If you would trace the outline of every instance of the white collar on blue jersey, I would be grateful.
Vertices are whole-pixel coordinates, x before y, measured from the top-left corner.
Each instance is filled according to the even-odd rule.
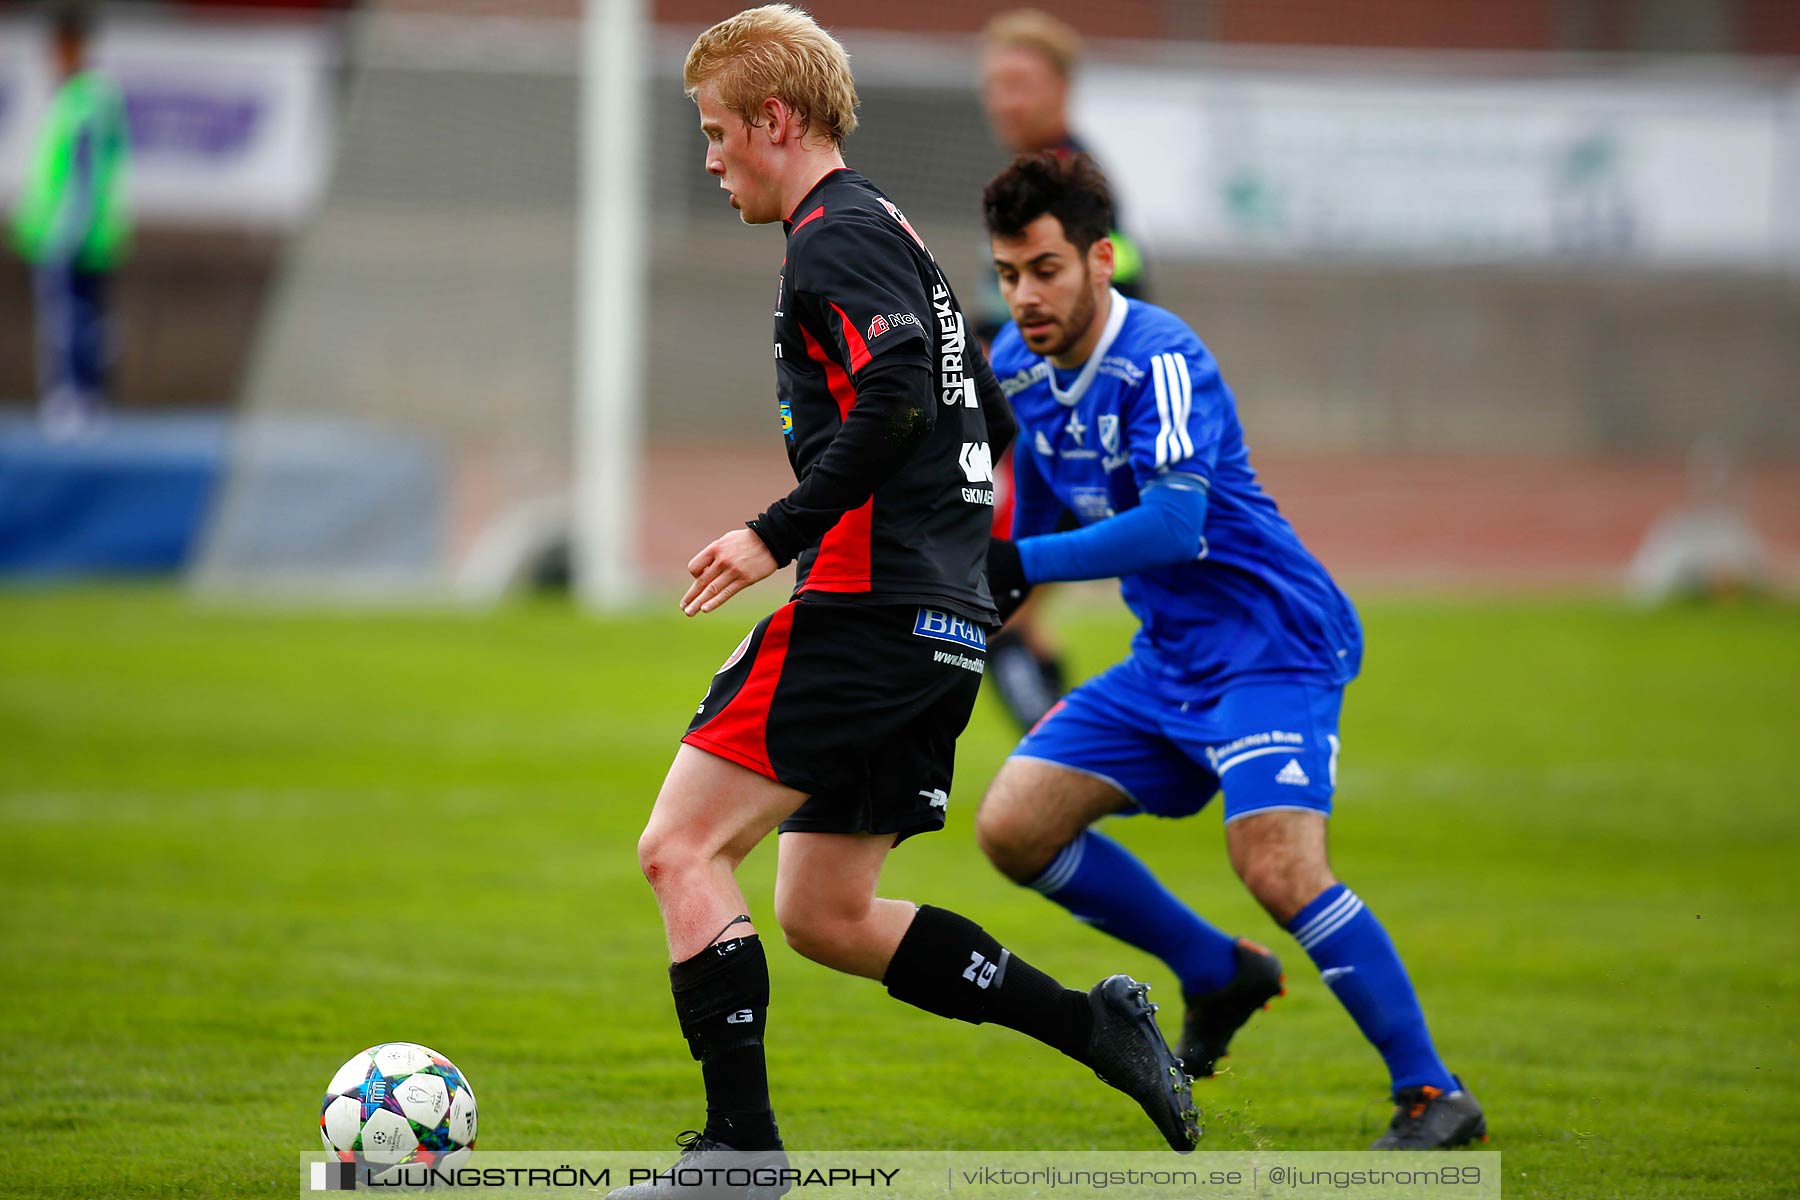
[[[1126,318],[1128,300],[1115,289],[1110,289],[1109,315],[1100,338],[1076,378],[1067,391],[1058,389],[1054,365],[1045,360],[1051,369],[1048,381],[1052,394],[1057,401],[1065,406],[1073,406],[1081,400],[1097,373],[1099,364],[1118,335]]]

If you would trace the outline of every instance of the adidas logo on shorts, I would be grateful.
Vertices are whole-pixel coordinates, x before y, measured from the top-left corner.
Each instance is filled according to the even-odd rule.
[[[1291,759],[1275,777],[1276,783],[1299,786],[1305,786],[1310,784],[1310,780],[1296,759]]]

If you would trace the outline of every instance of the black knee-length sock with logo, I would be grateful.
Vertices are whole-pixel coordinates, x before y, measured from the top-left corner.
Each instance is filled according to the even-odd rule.
[[[1087,993],[1065,987],[1007,950],[977,924],[951,911],[921,905],[881,980],[893,997],[935,1014],[975,1024],[991,1022],[1015,1029],[1084,1062],[1093,1021]]]
[[[770,989],[765,953],[759,937],[753,934],[716,943],[689,959],[671,965],[669,971],[676,1012],[693,1057],[701,1062],[708,1109],[705,1136],[739,1150],[775,1149],[781,1145],[769,1098],[763,1039]]]

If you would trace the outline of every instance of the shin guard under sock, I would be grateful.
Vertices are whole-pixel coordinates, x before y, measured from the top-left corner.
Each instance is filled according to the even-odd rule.
[[[978,925],[951,911],[920,905],[882,980],[893,997],[938,1015],[975,1024],[991,1022],[1015,1029],[1080,1060],[1084,1057],[1093,1023],[1087,993],[1067,988],[1007,950]]]
[[[763,1040],[765,1018],[769,1000],[769,976],[761,939],[754,934],[717,943],[690,959],[670,965],[669,973],[677,1016],[694,1058],[701,1062],[708,1109],[705,1135],[739,1150],[772,1149],[781,1146],[769,1099]]]

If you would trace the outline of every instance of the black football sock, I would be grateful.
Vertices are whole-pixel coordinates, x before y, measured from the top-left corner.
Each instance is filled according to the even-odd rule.
[[[770,993],[766,957],[759,937],[754,934],[714,944],[692,958],[670,965],[670,979],[678,1020],[695,1059],[701,1061],[708,1108],[705,1135],[739,1150],[773,1149],[782,1145],[770,1105],[763,1041],[764,1026]]]
[[[889,964],[882,981],[893,997],[935,1014],[975,1024],[991,1022],[1013,1028],[1083,1062],[1093,1023],[1087,993],[1067,988],[1005,949],[976,923],[950,911],[921,905]]]
[[[1059,680],[1054,682],[1044,663],[1018,633],[1009,629],[1004,629],[989,638],[987,676],[1013,720],[1024,730],[1031,730],[1061,697],[1064,690]]]

